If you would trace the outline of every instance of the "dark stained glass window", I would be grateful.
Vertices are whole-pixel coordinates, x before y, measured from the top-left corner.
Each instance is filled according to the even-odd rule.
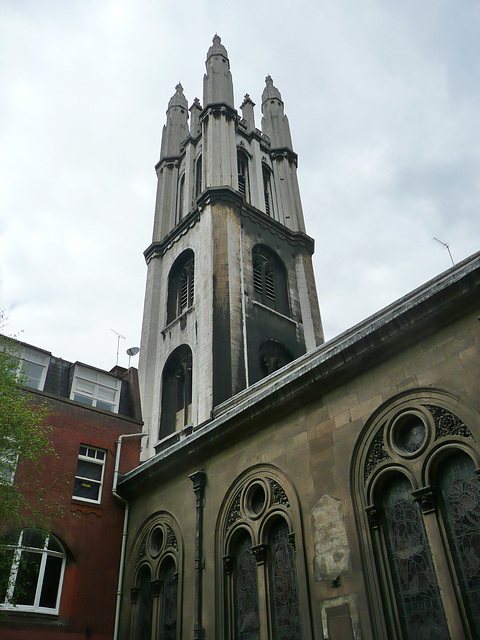
[[[151,638],[152,630],[153,596],[150,584],[151,580],[150,570],[144,566],[140,571],[137,581],[138,591],[137,611],[135,640],[148,640]]]
[[[447,627],[438,585],[433,565],[431,553],[426,534],[419,505],[413,501],[411,494],[412,488],[408,480],[403,476],[397,476],[388,484],[383,493],[384,521],[384,530],[399,615],[405,640],[446,640],[450,638]]]
[[[288,525],[283,519],[279,519],[272,527],[269,538],[270,544],[270,564],[272,604],[274,636],[275,640],[300,640],[301,635],[298,590],[295,565],[295,548],[288,538]]]
[[[451,456],[442,463],[438,479],[441,492],[440,504],[463,598],[467,609],[469,622],[473,637],[480,637],[480,484],[475,475],[475,466],[471,458],[465,454],[460,453]]]
[[[259,640],[260,636],[259,609],[257,577],[257,566],[256,561],[251,551],[251,540],[248,534],[245,532],[238,537],[235,547],[235,572],[234,577],[235,605],[235,636],[236,640]]]
[[[172,559],[168,559],[164,564],[163,573],[162,615],[161,622],[161,627],[160,640],[176,640],[177,616],[177,577],[174,563]]]

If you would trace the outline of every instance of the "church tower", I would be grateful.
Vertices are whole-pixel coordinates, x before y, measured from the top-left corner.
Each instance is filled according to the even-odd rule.
[[[180,83],[169,103],[156,172],[158,180],[153,237],[145,255],[148,267],[139,368],[144,420],[149,436],[143,455],[145,459],[210,419],[216,406],[324,341],[312,268],[313,240],[306,234],[297,179],[297,157],[292,146],[289,125],[281,95],[268,75],[262,97],[262,130],[255,128],[254,103],[247,93],[238,113],[234,106],[233,83],[227,51],[216,34],[207,55],[203,87],[203,107],[196,98],[189,109]]]

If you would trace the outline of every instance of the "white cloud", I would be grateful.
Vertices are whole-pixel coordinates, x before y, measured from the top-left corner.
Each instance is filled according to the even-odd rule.
[[[12,333],[24,329],[23,339],[64,357],[110,368],[116,357],[116,330],[124,336],[121,364],[127,364],[125,349],[139,343],[145,273],[143,251],[151,241],[155,191],[155,166],[168,101],[180,79],[190,102],[201,97],[205,55],[215,31],[220,34],[230,56],[237,106],[247,91],[256,103],[257,126],[261,125],[260,100],[266,74],[271,74],[283,96],[299,161],[299,176],[308,233],[316,239],[316,277],[327,336],[331,337],[450,266],[448,255],[432,236],[449,241],[456,261],[479,249],[480,156],[477,131],[479,116],[480,15],[478,3],[462,0],[454,6],[445,0],[393,3],[382,0],[322,2],[281,0],[233,5],[215,0],[170,3],[147,0],[8,2],[0,6],[0,106],[0,307],[6,307]]]

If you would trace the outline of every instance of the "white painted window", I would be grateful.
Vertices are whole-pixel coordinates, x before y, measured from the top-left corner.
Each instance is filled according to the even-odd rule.
[[[0,583],[0,608],[48,614],[58,614],[66,560],[66,553],[60,542],[53,534],[35,529],[24,529],[18,534],[9,534],[3,538],[1,542],[11,561],[9,568],[9,574]]]
[[[118,412],[121,387],[121,380],[113,376],[84,366],[76,365],[74,375],[71,392],[70,399],[92,406],[102,409],[114,412]]]
[[[106,457],[106,450],[81,444],[80,446],[73,492],[73,497],[90,502],[100,503],[102,490]]]
[[[47,371],[50,359],[50,355],[26,346],[21,349],[20,358],[21,362],[19,372],[23,379],[22,381],[25,385],[36,389],[43,390],[47,373]]]

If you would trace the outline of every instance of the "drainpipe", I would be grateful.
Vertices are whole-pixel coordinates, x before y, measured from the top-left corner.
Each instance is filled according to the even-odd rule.
[[[125,559],[128,526],[129,514],[129,505],[128,501],[117,493],[117,489],[119,474],[119,467],[122,443],[124,438],[143,437],[149,434],[142,432],[141,433],[125,434],[120,435],[116,443],[117,446],[112,491],[113,496],[120,500],[124,505],[124,520],[122,538],[120,562],[118,584],[116,600],[116,604],[114,630],[113,640],[118,640],[121,601],[123,590],[123,579]]]
[[[194,613],[194,631],[193,640],[202,640],[205,636],[205,631],[202,625],[202,572],[204,567],[203,556],[203,520],[204,498],[204,491],[207,477],[205,471],[201,470],[190,475],[189,477],[193,484],[193,488],[196,495],[196,527],[195,550],[195,590]]]

